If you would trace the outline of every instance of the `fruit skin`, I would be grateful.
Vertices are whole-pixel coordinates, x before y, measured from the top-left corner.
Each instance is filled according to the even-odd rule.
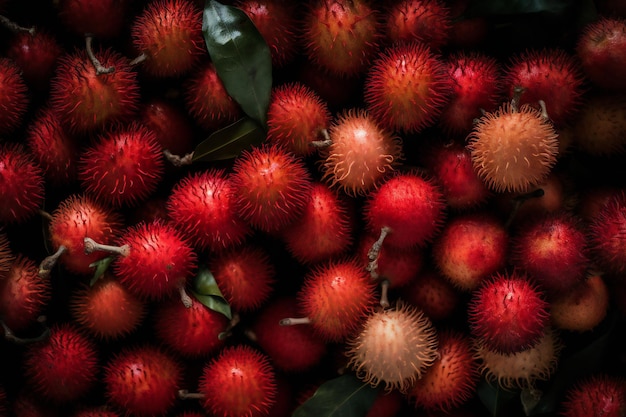
[[[414,279],[404,291],[404,298],[411,304],[417,306],[434,322],[440,322],[452,316],[460,306],[464,306],[461,302],[461,293],[431,265],[425,265],[422,271],[416,279]]]
[[[212,414],[227,417],[257,417],[266,416],[276,399],[276,379],[275,372],[268,357],[259,351],[247,345],[241,344],[224,348],[217,357],[213,359],[204,366],[199,384],[199,391],[205,395],[202,401],[203,408]]]
[[[146,54],[146,59],[141,63],[143,71],[156,78],[178,77],[187,74],[206,51],[202,33],[202,12],[191,0],[156,0],[146,4],[145,8],[136,18],[131,27],[131,35],[133,46],[141,53]]]
[[[472,156],[473,164],[479,175],[491,190],[498,192],[508,191],[519,192],[527,191],[533,186],[546,179],[556,162],[558,153],[558,136],[552,124],[543,118],[539,111],[527,105],[521,105],[518,110],[509,103],[505,103],[494,112],[488,113],[481,117],[467,138],[468,146]]]
[[[4,57],[0,57],[0,133],[2,135],[13,132],[22,122],[28,109],[30,99],[28,95],[28,88],[21,71],[19,67],[13,60]]]
[[[420,379],[437,358],[438,337],[437,332],[429,318],[418,308],[400,302],[391,309],[379,310],[368,315],[357,335],[348,340],[346,354],[349,359],[348,366],[356,371],[358,377],[375,387],[382,383],[386,392],[395,389],[405,393],[416,380]]]
[[[448,102],[452,88],[451,81],[442,58],[423,43],[413,42],[390,46],[382,50],[369,69],[364,87],[364,97],[367,109],[383,128],[406,133],[417,133],[434,124],[439,116],[444,105]]]
[[[603,278],[599,275],[595,274],[588,277],[583,281],[554,297],[550,301],[550,313],[552,325],[556,328],[580,333],[592,330],[602,322],[607,316],[610,300],[609,290]]]
[[[64,50],[56,38],[54,34],[45,29],[39,29],[33,34],[26,32],[21,32],[14,34],[6,52],[6,56],[14,61],[21,69],[23,78],[30,88],[34,90],[44,92],[49,90],[49,82],[54,72],[59,57],[63,54]]]
[[[621,376],[609,374],[605,372],[598,371],[586,376],[578,379],[570,385],[565,394],[565,399],[560,406],[559,415],[563,417],[585,417],[594,416],[617,417],[623,416],[626,412],[626,380]]]
[[[163,150],[169,150],[172,154],[179,155],[184,155],[193,150],[194,134],[192,127],[192,121],[182,109],[161,97],[156,97],[150,99],[144,103],[140,111],[139,122],[155,133],[157,142],[160,144]]]
[[[23,364],[25,373],[31,387],[44,398],[58,404],[69,403],[75,401],[84,396],[94,387],[97,381],[99,365],[98,351],[94,342],[73,325],[68,323],[53,324],[50,330],[50,336],[43,341],[29,346],[25,352],[25,356]]]
[[[9,240],[7,236],[2,227],[0,227],[0,280],[3,279],[10,269],[15,258],[15,257],[11,249]]]
[[[626,192],[621,190],[611,197],[593,218],[588,227],[589,239],[588,243],[591,251],[591,259],[597,263],[599,267],[609,272],[620,274],[626,271],[626,256],[624,256],[624,248],[626,244],[622,230],[626,221]]]
[[[480,339],[486,348],[504,354],[514,354],[536,346],[544,335],[550,319],[549,310],[549,305],[540,289],[525,275],[516,271],[511,272],[495,273],[473,292],[467,308],[471,334]]]
[[[403,158],[402,145],[400,138],[387,129],[383,129],[368,112],[362,109],[349,109],[341,112],[335,119],[329,129],[329,137],[332,142],[330,146],[321,151],[322,159],[322,180],[339,189],[349,196],[364,195],[376,188],[389,174],[393,172]]]
[[[106,398],[116,409],[139,416],[153,416],[164,415],[173,407],[177,397],[177,392],[183,376],[181,364],[171,354],[152,345],[143,345],[131,346],[127,345],[107,362],[104,368],[103,381]]]
[[[438,0],[396,0],[384,12],[385,25],[384,30],[389,43],[396,43],[418,41],[425,43],[432,49],[437,50],[446,45],[451,35],[451,17],[448,5]]]

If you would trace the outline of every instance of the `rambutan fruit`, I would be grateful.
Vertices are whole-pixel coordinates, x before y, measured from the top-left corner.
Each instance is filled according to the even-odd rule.
[[[539,108],[538,101],[543,99],[548,114],[553,123],[558,126],[562,126],[570,122],[580,108],[584,89],[584,77],[580,62],[572,55],[560,48],[538,50],[531,49],[515,54],[509,58],[509,62],[504,72],[503,85],[512,98],[515,89],[521,87],[524,91],[520,98],[520,104],[527,104]]]
[[[142,68],[149,74],[158,78],[182,76],[190,71],[206,51],[202,31],[202,11],[192,0],[154,0],[146,4],[144,9],[135,19],[131,27],[132,44],[146,58],[142,62]]]
[[[99,366],[98,351],[93,341],[72,324],[64,323],[53,325],[50,329],[49,337],[44,340],[28,346],[24,353],[24,371],[28,382],[40,396],[55,403],[69,403],[87,395],[90,390],[96,385]]]
[[[95,2],[87,0],[62,0],[57,3],[58,12],[58,16],[65,28],[74,34],[82,36],[89,33],[98,38],[108,39],[117,37],[122,34],[124,27],[127,22],[127,15],[130,10],[130,5],[131,1],[125,0],[108,0]]]
[[[421,378],[416,381],[407,391],[408,398],[413,402],[415,406],[429,410],[436,410],[449,411],[466,403],[474,393],[479,379],[478,364],[474,357],[472,343],[469,337],[465,333],[447,328],[438,332],[437,359],[426,370]]]
[[[537,281],[548,293],[555,294],[567,290],[576,284],[582,281],[589,265],[589,259],[587,255],[587,234],[578,218],[566,212],[555,212],[523,223],[516,234],[511,238],[511,260],[513,265],[525,271]]]
[[[269,358],[258,350],[246,345],[238,345],[224,348],[217,357],[213,359],[204,366],[199,383],[199,392],[205,395],[201,402],[205,410],[213,415],[218,415],[226,417],[259,417],[268,415],[269,410],[276,400],[276,379],[275,372]]]
[[[481,374],[490,382],[494,382],[500,387],[505,389],[524,388],[533,388],[538,381],[544,381],[549,379],[556,369],[561,352],[564,346],[556,330],[547,327],[534,346],[515,353],[508,354],[489,349],[483,339],[474,339],[474,350]]]
[[[297,53],[299,44],[297,39],[300,35],[300,22],[298,8],[296,4],[286,0],[238,0],[233,4],[246,13],[264,39],[270,49],[273,68],[282,68],[292,61],[295,57]]]
[[[0,56],[0,134],[5,134],[10,133],[20,126],[24,118],[30,102],[27,85],[22,74],[20,67],[11,59]]]
[[[421,310],[434,322],[440,322],[452,316],[462,304],[461,292],[456,288],[446,279],[431,265],[426,265],[418,276],[402,292],[404,299],[409,303],[416,306]]]
[[[585,154],[604,157],[617,154],[623,154],[626,150],[626,94],[609,91],[611,92],[592,94],[586,99],[573,125],[574,133],[574,146]]]
[[[243,312],[257,310],[269,298],[273,291],[276,278],[276,269],[273,262],[265,248],[254,243],[247,243],[212,255],[208,262],[208,266],[214,277],[217,284],[225,298],[234,310]]]
[[[550,301],[550,313],[552,325],[558,329],[582,333],[583,332],[590,331],[597,327],[607,316],[610,300],[609,289],[604,280],[599,274],[592,274],[583,281],[573,286],[565,291],[554,296]]]
[[[310,198],[312,179],[303,159],[275,144],[264,144],[244,151],[235,159],[231,176],[233,183],[237,212],[252,227],[265,232],[276,232],[298,219]]]
[[[344,198],[325,184],[320,182],[313,182],[310,200],[305,206],[299,220],[282,231],[280,235],[285,244],[288,251],[300,262],[304,264],[312,264],[345,254],[352,244],[355,221],[353,207],[348,200]]]
[[[29,87],[35,91],[48,92],[50,80],[54,72],[59,57],[63,54],[64,50],[54,34],[45,29],[38,28],[33,34],[25,30],[14,34],[9,44],[6,52],[6,56],[11,59],[20,67],[22,76]]]
[[[281,319],[281,325],[295,325],[304,324],[311,325],[318,336],[328,342],[342,341],[354,333],[367,316],[371,312],[376,301],[375,286],[364,266],[351,258],[333,260],[318,264],[308,271],[298,292],[297,297],[300,308],[300,312],[305,317],[289,318]]]
[[[589,417],[593,416],[618,417],[623,416],[626,412],[626,380],[621,376],[612,375],[605,372],[596,372],[576,380],[567,389],[565,393],[565,398],[560,405],[559,415],[563,417]]]
[[[448,207],[455,212],[462,212],[477,208],[485,204],[493,194],[478,175],[473,165],[470,151],[461,141],[438,141],[424,149],[422,162],[439,184]]]
[[[447,44],[451,33],[451,19],[450,10],[447,4],[439,0],[396,0],[385,10],[383,18],[385,22],[384,31],[387,39],[392,43],[419,41],[424,43],[433,49],[439,49]]]
[[[11,249],[9,239],[4,231],[0,226],[0,281],[10,269],[15,258],[15,257]]]
[[[482,283],[480,287],[473,291],[467,308],[468,318],[471,334],[482,340],[486,348],[505,354],[512,354],[532,347],[538,343],[543,335],[550,321],[549,305],[539,287],[521,272],[512,272],[496,273]]]
[[[447,45],[462,49],[475,49],[481,45],[488,36],[490,27],[490,21],[486,15],[467,15],[468,8],[472,5],[471,0],[451,0],[447,2],[450,12],[450,16],[452,22],[450,32],[450,38]]]
[[[90,334],[101,340],[112,340],[122,338],[132,333],[142,322],[147,312],[146,303],[133,294],[125,287],[111,274],[107,272],[91,286],[83,286],[78,288],[72,293],[70,301],[70,312],[75,321]]]
[[[156,140],[156,134],[146,127],[138,123],[132,123],[99,135],[97,141],[82,151],[78,163],[78,177],[82,187],[86,193],[108,205],[115,207],[135,205],[149,197],[156,189],[163,176],[163,162],[162,149]]]
[[[50,82],[50,106],[54,108],[65,127],[71,132],[86,133],[100,129],[113,122],[129,120],[138,110],[140,94],[136,71],[129,64],[127,59],[111,48],[107,48],[100,51],[94,51],[93,55],[103,68],[115,68],[112,72],[99,72],[85,50],[77,50],[71,53],[66,53],[59,57],[57,68]]]
[[[443,107],[449,100],[452,89],[452,84],[443,59],[422,42],[412,42],[390,46],[380,51],[370,67],[364,87],[364,96],[367,108],[372,115],[384,128],[407,133],[417,133],[425,128],[434,124],[441,113]]]
[[[505,191],[522,192],[546,179],[556,162],[558,153],[558,136],[551,122],[538,110],[528,105],[516,106],[513,102],[502,105],[494,112],[488,112],[480,118],[467,138],[468,148],[471,152],[473,164],[480,177],[490,189],[499,192]]]
[[[41,206],[44,200],[44,177],[43,170],[36,162],[32,154],[22,144],[10,143],[2,143],[0,147],[0,193],[3,197],[3,203],[0,207],[0,224],[10,224],[23,223],[34,215]]]
[[[451,95],[448,102],[443,108],[439,117],[439,124],[445,132],[451,135],[456,134],[467,134],[472,130],[474,119],[480,117],[483,111],[491,111],[495,110],[502,94],[502,73],[499,62],[493,57],[479,52],[462,50],[452,54],[445,59],[446,68],[451,80]]]
[[[174,407],[179,386],[182,381],[182,366],[171,354],[151,345],[142,345],[133,347],[127,346],[111,358],[104,367],[103,383],[107,401],[116,408],[124,412],[139,416],[149,416],[164,415]]]
[[[464,291],[471,291],[477,288],[488,277],[501,269],[506,265],[509,253],[509,235],[502,221],[490,211],[483,210],[474,212],[458,214],[448,220],[432,246],[432,255],[434,264],[445,278],[458,288]]]
[[[167,213],[173,225],[182,231],[198,250],[208,250],[215,252],[232,247],[241,243],[251,234],[252,228],[237,214],[236,205],[236,199],[233,180],[223,169],[208,169],[187,174],[175,183],[167,198],[166,205]]]
[[[595,85],[607,90],[616,91],[614,90],[626,91],[626,82],[622,77],[616,76],[626,68],[626,32],[626,18],[607,16],[601,16],[600,18],[587,24],[583,29],[578,38],[576,48],[576,54],[580,58],[583,70],[588,79]]]
[[[196,65],[197,69],[187,77],[183,84],[183,92],[185,104],[189,114],[199,127],[205,130],[210,131],[218,129],[227,125],[237,120],[243,113],[240,107],[234,99],[230,96],[217,73],[215,67],[211,61],[204,61]]]
[[[331,73],[345,76],[347,78],[359,75],[366,70],[372,57],[376,54],[382,31],[379,10],[367,0],[317,0],[310,4],[304,14],[302,31],[305,53],[310,61]]]
[[[187,113],[180,108],[163,98],[152,98],[143,104],[139,114],[139,122],[155,133],[157,141],[163,150],[167,150],[176,155],[185,155],[193,150],[194,138],[194,133],[192,127],[192,123]]]
[[[44,107],[37,114],[27,127],[25,140],[35,160],[43,170],[45,179],[49,183],[57,186],[64,185],[75,180],[77,171],[76,167],[79,153],[79,149],[75,137],[64,128],[58,115],[52,108]]]
[[[386,391],[396,389],[405,393],[415,381],[423,377],[427,369],[434,363],[437,358],[438,339],[436,330],[429,318],[424,315],[422,311],[410,305],[399,302],[393,308],[376,311],[369,314],[356,336],[348,340],[346,354],[349,359],[348,366],[356,371],[358,377],[374,387],[383,384]]]
[[[315,150],[313,144],[317,141],[322,141],[327,136],[331,121],[331,115],[327,103],[311,88],[301,82],[298,81],[279,85],[273,88],[267,114],[267,121],[268,129],[267,142],[281,144],[296,155],[307,156],[312,154]]]
[[[300,313],[297,298],[289,296],[279,296],[268,303],[258,312],[250,328],[255,342],[270,358],[274,367],[284,372],[291,373],[301,372],[310,370],[321,363],[328,350],[325,341],[318,337],[310,326],[280,326],[280,320],[286,317],[293,317]]]
[[[402,142],[398,136],[380,126],[369,113],[362,109],[349,109],[340,113],[333,122],[329,129],[330,146],[322,150],[322,163],[323,180],[329,182],[332,187],[337,187],[350,196],[366,194],[377,187],[399,164],[403,156],[402,149]]]
[[[157,300],[165,298],[178,290],[181,294],[183,303],[188,305],[188,297],[183,290],[187,280],[195,270],[197,257],[190,244],[184,236],[170,222],[156,220],[152,222],[141,222],[127,227],[120,235],[118,242],[121,246],[114,246],[104,245],[92,239],[85,238],[85,253],[103,252],[116,254],[113,264],[113,271],[121,283],[127,287],[132,293],[146,300]]]
[[[85,254],[84,238],[88,237],[105,244],[112,244],[120,232],[122,225],[122,217],[118,212],[103,205],[83,194],[71,194],[62,200],[52,214],[49,226],[50,239],[54,253],[50,259],[59,261],[68,271],[81,275],[89,275],[95,271],[90,265],[107,256],[106,252]]]
[[[38,265],[30,258],[18,252],[8,272],[0,282],[0,317],[3,323],[13,331],[19,331],[27,328],[34,323],[47,306],[52,297],[52,290],[50,282],[47,278],[40,277]]]
[[[591,260],[597,263],[600,268],[612,273],[623,273],[626,269],[626,237],[623,232],[626,225],[626,193],[622,191],[616,194],[602,207],[598,213],[592,220],[588,227],[588,242]]]
[[[385,235],[383,244],[398,248],[408,248],[416,246],[424,246],[431,241],[441,230],[446,214],[446,206],[441,187],[423,173],[415,171],[398,173],[387,180],[377,189],[370,193],[365,203],[363,214],[367,229],[370,233],[377,234],[384,230]]]
[[[228,319],[220,313],[210,309],[196,299],[192,298],[192,302],[190,307],[185,306],[180,300],[174,297],[160,303],[156,308],[153,325],[157,338],[173,351],[184,357],[191,358],[207,357],[216,352],[223,346],[224,342],[218,337],[221,332],[225,331],[229,323]]]

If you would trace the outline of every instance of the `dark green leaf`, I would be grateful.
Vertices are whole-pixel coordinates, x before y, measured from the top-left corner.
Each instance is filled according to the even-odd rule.
[[[499,413],[514,399],[519,395],[519,390],[507,390],[503,389],[496,384],[493,385],[484,379],[477,385],[477,393],[480,400],[487,409],[492,417],[496,417],[500,415]]]
[[[193,287],[192,294],[197,300],[210,309],[220,313],[227,317],[230,321],[232,318],[232,312],[230,306],[223,296],[211,271],[205,267],[201,267],[193,281]]]
[[[211,134],[207,139],[198,144],[193,154],[192,162],[201,161],[215,161],[235,158],[244,150],[263,142],[265,138],[265,133],[255,121],[249,118],[242,118],[236,122]]]
[[[295,410],[293,417],[362,417],[366,415],[376,398],[379,388],[374,388],[360,380],[354,374],[346,374],[330,380],[322,384],[311,397]]]
[[[94,274],[90,282],[90,286],[92,286],[102,277],[109,267],[113,260],[115,256],[108,256],[88,265],[92,268],[96,268]]]
[[[265,126],[270,98],[272,82],[272,71],[270,50],[264,39],[254,24],[242,10],[236,7],[222,4],[213,0],[208,0],[205,6],[203,16],[203,33],[208,52],[219,76],[226,89],[231,96],[248,116]]]

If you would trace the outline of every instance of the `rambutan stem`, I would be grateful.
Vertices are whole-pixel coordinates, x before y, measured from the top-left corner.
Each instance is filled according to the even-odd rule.
[[[309,318],[307,317],[304,317],[300,318],[286,318],[282,319],[279,321],[279,325],[284,326],[288,326],[302,324],[310,324],[311,322]]]
[[[538,103],[541,109],[541,115],[543,119],[547,121],[548,120],[550,119],[548,114],[545,102],[542,100],[538,100]]]
[[[178,397],[183,400],[192,399],[201,399],[205,398],[205,394],[199,393],[192,393],[187,390],[179,390],[178,393]]]
[[[6,340],[16,344],[22,345],[41,341],[46,339],[50,334],[50,330],[46,325],[43,332],[39,336],[31,338],[21,338],[15,335],[11,329],[7,326],[5,322],[0,320],[0,323],[4,331],[4,337]],[[46,318],[45,316],[40,316],[36,321],[40,323],[45,324]]]
[[[513,94],[511,102],[511,108],[513,112],[519,112],[519,109],[521,97],[526,88],[520,86],[516,86],[513,91]]]
[[[189,165],[191,166],[194,152],[188,153],[182,157],[178,155],[172,154],[169,150],[165,149],[163,153],[166,159],[175,166],[178,167]]]
[[[115,67],[112,66],[108,67],[104,67],[96,57],[94,53],[92,48],[93,36],[90,34],[86,34],[85,39],[86,51],[89,58],[94,66],[97,75],[113,73],[115,71]]]
[[[96,251],[102,251],[117,255],[124,256],[128,256],[130,252],[130,248],[129,245],[116,246],[101,244],[96,242],[92,239],[87,236],[84,240],[84,248],[85,254],[90,254]]]
[[[131,61],[130,61],[129,65],[132,66],[138,65],[139,64],[143,62],[148,58],[146,54],[144,53],[142,53],[139,55]]]
[[[39,270],[38,274],[40,278],[44,278],[48,277],[52,269],[56,264],[61,255],[67,251],[67,247],[60,245],[56,252],[50,255],[43,259],[39,266]]]
[[[383,226],[381,230],[379,237],[372,245],[368,252],[369,265],[365,268],[370,272],[372,279],[377,280],[379,277],[377,270],[378,266],[378,260],[381,248],[385,238],[391,230],[391,228],[387,226]]]
[[[328,139],[324,139],[326,140],[318,140],[309,142],[310,146],[312,146],[316,148],[326,148],[333,144],[332,140]]]
[[[380,284],[381,290],[380,304],[383,308],[387,308],[391,306],[389,301],[388,294],[390,283],[391,282],[387,279],[383,279]]]
[[[28,28],[21,26],[2,15],[0,15],[0,23],[4,26],[11,31],[15,33],[23,32],[27,32],[31,35],[34,35],[36,30],[34,26],[29,28]]]
[[[49,221],[53,220],[52,219],[52,215],[49,213],[41,209],[37,211],[39,212],[39,214],[45,219]]]
[[[188,295],[186,291],[184,282],[180,284],[179,288],[178,288],[181,300],[183,304],[186,308],[191,308],[193,304],[193,302],[192,298]]]
[[[228,325],[225,330],[218,335],[219,340],[223,340],[230,336],[232,333],[233,328],[238,325],[240,321],[240,317],[238,313],[234,313]]]

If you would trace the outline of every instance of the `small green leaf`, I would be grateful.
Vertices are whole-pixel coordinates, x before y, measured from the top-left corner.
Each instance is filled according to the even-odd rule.
[[[108,269],[112,262],[115,256],[108,256],[88,265],[92,268],[95,268],[95,271],[89,285],[92,286],[101,278]]]
[[[205,5],[203,16],[203,24],[202,28],[207,49],[218,74],[225,88],[229,94],[241,107],[246,114],[265,127],[272,85],[272,70],[270,49],[257,28],[244,11],[236,7],[222,4],[214,0],[208,0]]]
[[[223,296],[211,271],[205,267],[200,267],[198,273],[193,281],[193,287],[192,294],[197,300],[210,309],[220,313],[227,317],[230,321],[232,318],[232,312],[230,306]]]
[[[239,120],[228,126],[214,132],[206,139],[197,145],[193,154],[192,162],[203,161],[215,161],[236,158],[243,150],[248,149],[252,146],[261,144],[265,140],[266,134],[255,121],[247,117]]]
[[[294,411],[293,417],[360,417],[365,416],[373,404],[377,396],[379,388],[374,388],[362,381],[352,374],[345,374],[341,376],[327,381],[320,386],[312,396]]]
[[[497,384],[493,385],[484,379],[477,385],[477,393],[480,400],[487,409],[492,417],[496,417],[500,415],[499,413],[514,399],[518,397],[519,393],[519,390],[506,390],[500,387]]]

